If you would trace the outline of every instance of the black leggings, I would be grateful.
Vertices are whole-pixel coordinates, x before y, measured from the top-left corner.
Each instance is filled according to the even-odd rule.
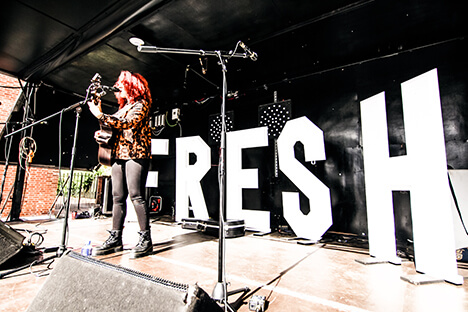
[[[150,229],[149,224],[149,215],[145,199],[145,188],[149,165],[149,159],[135,159],[133,160],[116,160],[112,165],[112,184],[113,206],[113,230],[122,230],[127,212],[126,200],[129,195],[134,206],[141,231],[145,231]]]

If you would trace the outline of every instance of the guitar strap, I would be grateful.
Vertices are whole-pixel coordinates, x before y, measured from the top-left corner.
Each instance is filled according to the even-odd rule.
[[[127,105],[120,110],[115,113],[114,116],[118,117],[122,117],[131,109],[137,104],[135,103],[134,103],[130,105]]]

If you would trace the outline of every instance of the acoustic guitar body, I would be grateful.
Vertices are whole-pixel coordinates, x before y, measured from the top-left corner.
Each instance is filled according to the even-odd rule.
[[[99,145],[98,156],[98,160],[100,164],[107,166],[111,166],[112,162],[112,148],[114,141],[114,136],[113,129],[110,127],[101,123],[100,124],[100,135],[95,139]]]

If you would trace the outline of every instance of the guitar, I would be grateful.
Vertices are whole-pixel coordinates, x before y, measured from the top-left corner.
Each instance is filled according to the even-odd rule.
[[[98,162],[103,165],[107,166],[111,166],[112,162],[112,147],[115,139],[113,129],[101,122],[99,122],[100,130],[96,132],[94,137],[96,141],[99,145],[98,156]],[[98,88],[94,88],[92,92],[92,101],[96,103],[100,101],[101,96],[105,95],[105,92],[97,92]],[[97,84],[100,86],[100,79]]]
[[[111,166],[112,160],[112,147],[115,139],[113,129],[110,127],[100,122],[100,130],[95,137],[96,142],[99,144],[98,159],[99,163],[106,166]]]

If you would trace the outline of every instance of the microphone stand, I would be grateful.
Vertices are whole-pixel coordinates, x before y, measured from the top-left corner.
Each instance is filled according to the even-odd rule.
[[[228,302],[227,297],[241,292],[246,293],[251,290],[247,287],[228,292],[225,269],[225,232],[224,228],[225,224],[226,208],[226,174],[225,167],[226,145],[226,130],[225,109],[227,90],[227,85],[226,74],[227,70],[225,60],[234,57],[247,58],[250,56],[246,53],[237,53],[233,52],[223,53],[220,51],[211,51],[169,48],[163,48],[152,46],[138,46],[137,51],[144,53],[161,53],[190,54],[204,56],[215,56],[219,58],[219,63],[222,67],[223,85],[221,111],[221,129],[220,152],[219,165],[218,169],[219,175],[219,228],[218,263],[218,281],[212,293],[212,298],[224,304],[225,310],[235,311]]]
[[[88,101],[90,92],[90,88],[88,88],[86,96],[84,101],[78,102],[66,108],[51,115],[33,123],[26,126],[5,136],[5,138],[9,137],[17,133],[27,129],[54,117],[65,112],[75,109],[76,115],[74,138],[71,157],[70,172],[70,177],[73,176],[76,148],[79,121],[80,115],[82,111],[82,106]],[[61,243],[58,248],[56,256],[49,257],[48,259],[56,257],[61,257],[66,250],[66,246],[68,226],[68,222],[70,206],[70,200],[72,188],[72,178],[70,178],[68,186],[68,198],[66,204],[65,210],[65,214],[62,231],[62,236]]]

